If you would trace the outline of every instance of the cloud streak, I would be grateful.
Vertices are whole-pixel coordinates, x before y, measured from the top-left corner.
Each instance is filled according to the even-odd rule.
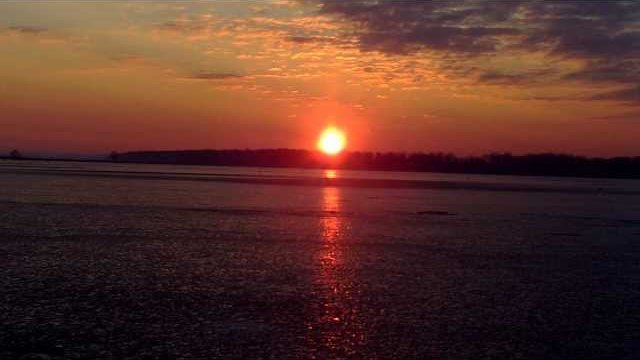
[[[188,79],[205,80],[219,80],[236,79],[244,77],[244,75],[237,74],[233,73],[225,73],[205,72],[199,72],[191,75]]]
[[[34,35],[40,34],[45,32],[49,30],[48,29],[43,27],[31,26],[11,26],[7,28],[8,31]]]
[[[591,97],[592,100],[609,100],[626,102],[631,103],[636,105],[640,105],[640,86],[635,86],[629,88],[598,94]]]

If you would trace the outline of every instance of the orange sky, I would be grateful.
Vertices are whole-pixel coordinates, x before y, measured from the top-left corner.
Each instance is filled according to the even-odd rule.
[[[582,6],[550,2],[420,2],[279,0],[275,1],[114,2],[10,1],[0,2],[0,152],[18,148],[24,153],[107,153],[113,150],[233,148],[315,148],[318,133],[327,125],[339,126],[347,132],[349,149],[381,151],[443,151],[469,155],[490,152],[567,152],[588,155],[640,155],[639,20],[637,3],[594,1]]]

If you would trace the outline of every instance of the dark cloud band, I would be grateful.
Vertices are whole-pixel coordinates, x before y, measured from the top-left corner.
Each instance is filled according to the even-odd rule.
[[[553,57],[582,59],[585,64],[584,68],[567,76],[573,80],[593,82],[637,82],[640,78],[640,2],[623,0],[567,1],[536,1],[452,0],[436,1],[360,0],[348,1],[316,0],[320,5],[320,13],[341,17],[354,23],[360,48],[365,51],[375,50],[391,54],[405,54],[423,50],[431,50],[468,57],[493,54],[505,51],[542,51]],[[517,75],[507,75],[490,72],[479,76],[480,81],[497,82],[521,82]]]

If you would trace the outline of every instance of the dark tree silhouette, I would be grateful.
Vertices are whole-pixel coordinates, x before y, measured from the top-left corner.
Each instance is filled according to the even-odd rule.
[[[143,151],[118,154],[117,160],[124,162],[205,165],[281,167],[318,168],[333,168],[367,170],[419,171],[436,172],[490,174],[597,177],[640,178],[640,157],[592,158],[562,154],[545,153],[541,154],[513,155],[509,153],[493,153],[482,156],[460,157],[446,153],[397,153],[345,152],[332,159],[316,151],[285,149],[265,149],[261,150],[197,150],[175,151]]]
[[[117,161],[120,155],[118,152],[114,151],[113,151],[109,154],[108,159],[112,161]]]
[[[10,152],[9,157],[12,159],[23,159],[23,157],[21,153],[16,149],[15,149]]]

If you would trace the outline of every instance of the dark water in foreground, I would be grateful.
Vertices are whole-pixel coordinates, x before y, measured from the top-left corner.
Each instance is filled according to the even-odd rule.
[[[153,358],[394,359],[421,358],[448,359],[633,359],[640,350],[640,190],[639,181],[540,178],[401,173],[331,172],[304,170],[26,162],[0,161],[0,358],[16,358],[28,353],[43,353],[55,358]]]

